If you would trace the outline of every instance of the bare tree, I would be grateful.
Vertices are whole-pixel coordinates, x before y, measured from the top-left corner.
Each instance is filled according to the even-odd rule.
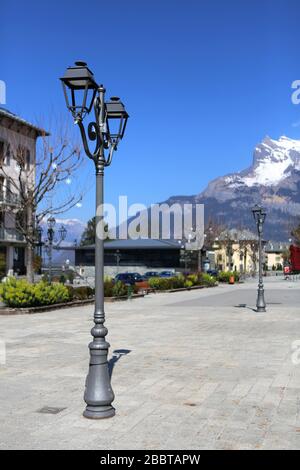
[[[224,225],[220,224],[211,218],[210,217],[205,225],[204,233],[205,231],[205,246],[210,247],[210,249],[221,234],[225,229],[226,228]]]
[[[253,267],[252,272],[253,276],[255,274],[257,270],[258,254],[259,245],[258,240],[253,240],[249,242],[249,246],[250,250],[249,249],[249,254],[252,264]]]
[[[61,214],[71,209],[83,198],[76,187],[76,194],[66,190],[68,180],[79,168],[82,162],[80,147],[71,143],[67,130],[60,129],[58,136],[57,132],[51,139],[44,135],[37,146],[35,162],[31,161],[27,149],[21,146],[10,145],[11,158],[15,160],[15,168],[13,173],[7,171],[5,166],[0,161],[0,168],[9,183],[10,192],[19,196],[18,214],[11,212],[11,216],[14,220],[16,228],[25,238],[27,251],[27,280],[32,283],[34,279],[34,272],[33,267],[35,248],[37,241],[37,234],[36,229],[38,224],[49,215]]]

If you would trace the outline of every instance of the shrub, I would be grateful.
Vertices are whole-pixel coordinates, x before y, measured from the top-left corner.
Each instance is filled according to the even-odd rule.
[[[114,297],[118,297],[127,296],[129,290],[127,286],[122,282],[121,281],[117,281],[113,286],[112,291],[112,293]],[[133,291],[133,286],[131,287],[132,291]]]
[[[185,277],[182,275],[180,275],[169,279],[169,288],[172,289],[183,288],[185,283]]]
[[[69,300],[73,300],[74,292],[74,287],[70,285],[65,285],[66,290],[67,289],[69,296]]]
[[[208,286],[212,286],[216,285],[216,278],[206,273],[199,273],[200,275],[198,276],[199,280],[199,284],[202,285]]]
[[[42,281],[36,284],[31,284],[24,280],[17,280],[14,278],[10,278],[0,286],[0,294],[2,299],[5,304],[11,307],[31,307],[35,306],[48,305],[65,302],[69,300],[69,293],[67,288],[61,284],[48,284]]]
[[[191,274],[187,276],[187,280],[192,283],[190,284],[193,286],[200,284],[199,283],[199,279],[200,281],[198,274]]]
[[[107,297],[112,297],[113,295],[113,291],[114,283],[112,279],[107,277],[106,277],[104,281],[104,296]]]
[[[161,278],[157,277],[152,277],[154,278],[149,278],[148,283],[150,288],[157,290],[159,290]]]
[[[73,289],[72,294],[73,294],[72,298],[76,300],[84,300],[93,297],[94,293],[95,293],[94,289],[89,286],[82,286],[74,288]]]
[[[41,282],[36,284],[30,285],[33,286],[34,304],[37,305],[47,305],[66,302],[69,300],[69,295],[68,291],[65,286],[59,283],[55,284],[48,284]]]
[[[183,276],[174,276],[176,277],[168,278],[161,278],[157,277],[149,279],[149,286],[154,289],[157,290],[167,290],[179,288],[184,287],[185,279]]]
[[[192,280],[186,279],[184,283],[184,287],[189,288],[190,288],[194,285],[193,284]]]
[[[232,271],[224,272],[226,271],[221,271],[220,273],[219,271],[218,278],[219,282],[226,282],[228,283],[231,276],[233,276],[235,281],[235,282],[239,281],[239,274],[237,271],[231,272]]]

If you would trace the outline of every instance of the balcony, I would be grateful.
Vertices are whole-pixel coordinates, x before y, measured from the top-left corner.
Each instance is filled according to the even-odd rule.
[[[0,205],[6,205],[15,206],[19,206],[20,204],[20,199],[18,195],[13,193],[5,194],[4,192],[0,191]]]
[[[25,238],[22,233],[21,233],[15,229],[11,228],[8,228],[0,227],[0,242],[8,242],[12,243],[21,242],[25,242]]]

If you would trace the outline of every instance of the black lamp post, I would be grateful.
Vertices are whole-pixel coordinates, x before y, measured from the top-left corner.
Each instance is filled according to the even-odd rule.
[[[266,212],[259,205],[255,205],[252,209],[253,216],[257,226],[258,235],[259,239],[259,281],[258,286],[257,305],[256,303],[257,308],[257,312],[266,312],[266,306],[264,296],[263,274],[262,269],[263,260],[262,259],[262,241],[263,225],[265,221],[266,216]]]
[[[117,275],[119,272],[119,268],[120,264],[121,254],[119,249],[117,249],[115,255],[117,267]]]
[[[104,168],[111,164],[114,151],[117,150],[118,143],[123,138],[128,117],[129,117],[122,102],[116,96],[105,102],[105,87],[97,84],[92,73],[85,62],[76,62],[74,66],[67,69],[65,75],[61,79],[67,106],[80,130],[84,148],[87,155],[95,164],[96,176],[96,228],[95,251],[95,297],[94,326],[91,331],[94,340],[89,344],[90,356],[89,370],[87,378],[84,399],[87,405],[83,415],[88,418],[107,418],[115,415],[115,410],[112,405],[114,394],[111,386],[107,359],[109,344],[105,338],[108,332],[104,324],[105,320],[104,303],[104,237],[103,190]],[[93,107],[95,120],[88,123],[86,132],[83,123],[85,116],[89,114]],[[89,149],[88,139],[95,142],[94,152]]]
[[[38,249],[37,252],[38,256],[42,257],[42,247],[43,243],[42,242],[42,238],[43,230],[41,226],[37,224],[36,232],[37,244]]]
[[[47,221],[48,228],[47,233],[46,247],[49,261],[48,271],[49,283],[53,282],[52,281],[52,258],[53,246],[55,239],[55,230],[54,228],[56,224],[56,220],[52,215]],[[57,245],[59,245],[66,237],[67,231],[63,225],[58,229],[59,239]]]

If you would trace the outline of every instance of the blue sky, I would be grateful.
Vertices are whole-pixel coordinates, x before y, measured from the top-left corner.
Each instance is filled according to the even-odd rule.
[[[59,80],[68,65],[79,59],[87,61],[98,82],[106,85],[108,96],[119,95],[126,104],[130,117],[126,134],[112,165],[106,172],[105,196],[108,202],[116,203],[119,195],[128,195],[129,202],[147,204],[164,200],[172,195],[181,194],[186,195],[199,193],[212,178],[247,167],[251,163],[253,147],[267,134],[276,139],[283,134],[300,140],[300,126],[292,126],[300,120],[300,107],[291,103],[291,83],[300,77],[299,41],[300,0],[172,0],[125,0],[95,1],[65,0],[13,2],[2,0],[0,40],[1,63],[0,78],[7,84],[7,108],[32,121],[41,116],[61,116],[67,120],[72,120],[66,110]],[[84,181],[88,181],[82,208],[75,208],[67,215],[85,220],[93,216],[94,206],[93,166],[89,161],[83,171]]]

